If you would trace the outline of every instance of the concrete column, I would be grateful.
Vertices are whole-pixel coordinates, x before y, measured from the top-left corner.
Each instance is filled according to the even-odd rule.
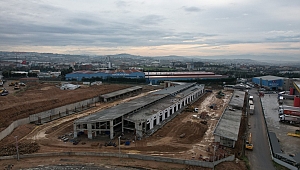
[[[122,129],[121,130],[123,134],[124,131],[124,116],[122,116]]]
[[[165,120],[166,119],[165,115],[165,111],[162,116],[162,120]]]
[[[136,122],[135,124],[136,136],[142,137],[143,136],[142,131],[142,122]]]
[[[153,119],[151,117],[150,122],[150,129],[154,128],[153,127]]]
[[[167,117],[170,117],[170,108],[168,108],[167,111]]]
[[[89,122],[87,125],[88,137],[90,139],[92,139],[92,126]]]
[[[113,139],[114,135],[114,129],[113,124],[113,120],[111,120],[110,123],[110,139]]]
[[[77,127],[75,123],[73,125],[73,134],[74,138],[77,138]]]
[[[159,124],[160,122],[160,113],[157,113],[156,116],[156,124]]]

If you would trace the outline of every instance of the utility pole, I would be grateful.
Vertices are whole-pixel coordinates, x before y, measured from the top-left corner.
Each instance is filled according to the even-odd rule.
[[[16,145],[17,157],[18,162],[19,160],[19,156],[18,143],[18,136],[15,136],[16,141]]]

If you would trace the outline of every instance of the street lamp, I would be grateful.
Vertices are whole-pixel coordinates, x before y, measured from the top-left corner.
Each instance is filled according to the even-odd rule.
[[[19,156],[18,143],[18,138],[17,140],[18,136],[15,136],[16,141],[16,145],[17,157],[18,162],[19,160]]]

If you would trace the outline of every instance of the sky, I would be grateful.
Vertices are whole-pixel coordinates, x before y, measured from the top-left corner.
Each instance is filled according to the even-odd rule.
[[[84,0],[0,0],[0,51],[19,51],[44,52],[72,54],[106,55],[124,53],[146,56],[164,56],[171,55],[208,57],[219,56],[233,56],[237,55],[252,56],[266,56],[270,58],[300,60],[300,0],[294,0],[192,0]]]

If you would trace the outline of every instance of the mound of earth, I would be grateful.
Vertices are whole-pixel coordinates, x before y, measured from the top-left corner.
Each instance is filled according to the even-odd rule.
[[[20,90],[6,96],[1,96],[0,107],[0,131],[7,127],[15,120],[28,117],[29,115],[52,109],[58,107],[87,99],[115,91],[123,89],[130,87],[130,85],[109,84],[105,84],[97,86],[82,86],[81,88],[74,90],[61,90],[57,85],[53,84],[43,83],[45,84],[37,83],[33,83],[35,84],[30,84]]]

